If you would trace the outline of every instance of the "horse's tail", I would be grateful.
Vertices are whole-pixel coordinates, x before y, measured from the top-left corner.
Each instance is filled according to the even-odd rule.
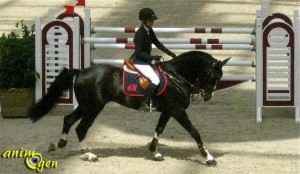
[[[78,76],[80,70],[73,69],[71,70],[64,68],[60,73],[55,79],[53,83],[50,86],[46,95],[42,97],[42,99],[37,103],[30,108],[28,113],[28,117],[34,122],[38,121],[40,119],[50,111],[55,105],[59,100],[59,99],[63,92],[64,91],[72,87],[73,85],[74,76]]]

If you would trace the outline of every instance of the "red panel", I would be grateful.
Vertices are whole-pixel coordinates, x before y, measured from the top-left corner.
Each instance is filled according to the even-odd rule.
[[[219,39],[207,39],[207,43],[210,44],[219,44],[219,42],[220,44]]]
[[[191,38],[190,41],[191,44],[202,44],[202,39],[195,39]]]
[[[129,27],[127,28],[125,28],[125,33],[135,33],[135,28]]]
[[[195,45],[195,49],[206,49],[206,45],[202,44],[198,44],[200,45]]]
[[[212,45],[212,49],[217,50],[222,50],[223,49],[223,45]]]
[[[135,44],[125,44],[125,49],[135,49]]]
[[[128,39],[126,38],[116,38],[116,43],[128,43]]]
[[[222,33],[222,28],[212,28],[211,31],[211,33]]]
[[[205,33],[205,28],[195,28],[195,33]]]

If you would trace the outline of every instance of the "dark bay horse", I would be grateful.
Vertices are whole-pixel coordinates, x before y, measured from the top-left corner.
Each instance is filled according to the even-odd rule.
[[[111,101],[116,102],[128,108],[138,109],[142,101],[142,97],[129,97],[124,94],[122,88],[122,68],[110,65],[97,65],[92,67],[80,70],[72,69],[64,69],[56,78],[49,88],[47,93],[39,102],[32,106],[28,114],[29,117],[34,123],[48,113],[55,105],[58,101],[64,90],[74,87],[76,98],[78,102],[78,107],[71,113],[65,116],[63,125],[62,136],[58,143],[52,145],[54,151],[57,147],[61,148],[65,147],[67,143],[67,136],[72,125],[77,121],[81,119],[76,131],[84,158],[88,160],[94,160],[98,157],[91,153],[88,148],[85,138],[88,130],[92,125],[95,119],[107,103]],[[188,131],[197,144],[202,156],[206,158],[206,163],[210,165],[215,165],[216,161],[204,146],[202,141],[200,135],[191,122],[185,110],[189,107],[190,101],[191,88],[189,84],[195,84],[196,80],[199,80],[202,91],[202,96],[206,102],[210,99],[217,83],[223,75],[222,68],[227,62],[229,58],[223,61],[217,60],[207,53],[198,51],[191,51],[182,54],[175,59],[163,62],[162,66],[165,72],[169,74],[167,87],[164,93],[154,98],[153,103],[161,114],[155,129],[155,134],[148,149],[153,153],[155,160],[159,161],[163,160],[163,156],[158,151],[158,141],[159,137],[163,132],[168,121],[172,117],[187,131]]]

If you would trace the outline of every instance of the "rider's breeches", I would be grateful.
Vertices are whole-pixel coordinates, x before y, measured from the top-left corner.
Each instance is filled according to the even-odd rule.
[[[160,80],[156,73],[154,71],[152,67],[148,65],[143,65],[135,64],[135,66],[134,64],[135,68],[147,78],[154,84],[157,85],[160,83]]]

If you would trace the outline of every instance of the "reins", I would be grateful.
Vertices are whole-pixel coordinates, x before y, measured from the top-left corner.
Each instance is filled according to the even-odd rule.
[[[172,74],[169,73],[161,68],[161,63],[163,63],[159,61],[155,63],[157,64],[156,65],[160,68],[157,68],[162,72],[166,74],[169,78],[177,82],[178,83],[182,83],[187,84],[190,88],[191,92],[192,91],[194,87],[195,89],[195,85],[192,84],[185,79],[176,72],[166,64],[164,64],[164,68],[171,72]],[[199,92],[195,98],[193,94],[191,98],[192,101],[196,101],[198,98],[201,92],[201,96],[204,91],[203,89],[200,89]],[[174,76],[172,75],[173,73],[174,75]],[[175,76],[177,77],[174,77]]]
[[[160,68],[158,68],[161,72],[165,73],[169,78],[174,80],[178,82],[178,83],[182,83],[187,84],[191,89],[194,86],[181,76],[173,70],[169,66],[165,64],[164,67],[166,69],[173,74],[174,74],[174,76],[164,70],[161,67],[161,62],[158,62],[159,65],[157,66],[160,66]],[[177,77],[174,77],[175,76]]]

